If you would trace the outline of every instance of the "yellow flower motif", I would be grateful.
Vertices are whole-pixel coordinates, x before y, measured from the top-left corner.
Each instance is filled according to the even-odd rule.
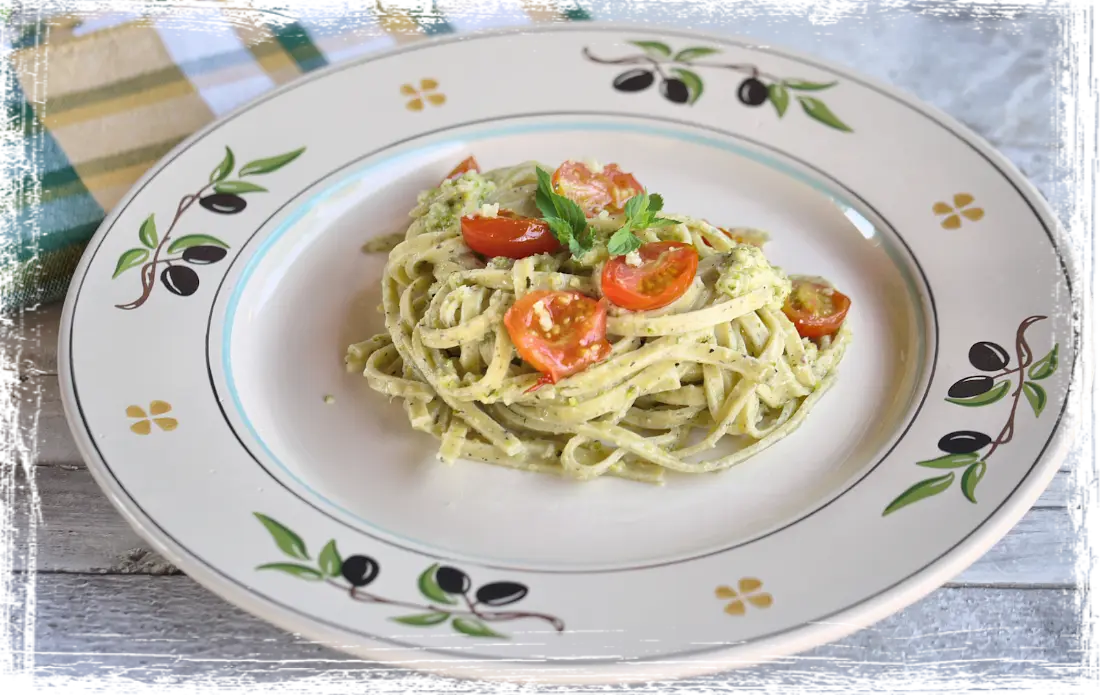
[[[984,209],[970,205],[974,202],[974,197],[966,192],[953,195],[953,206],[941,201],[934,203],[933,212],[938,215],[945,216],[941,223],[942,228],[953,230],[959,229],[963,223],[960,215],[971,221],[976,222],[984,218]]]
[[[743,616],[746,612],[746,606],[745,601],[754,606],[761,609],[769,608],[773,603],[773,598],[769,593],[762,591],[763,583],[757,578],[741,578],[738,583],[738,591],[727,585],[723,585],[716,588],[715,593],[716,597],[723,600],[731,600],[725,607],[725,613],[736,616]]]
[[[155,400],[149,404],[149,410],[148,415],[143,408],[133,405],[127,407],[126,414],[131,418],[138,419],[129,428],[137,435],[147,435],[151,433],[151,425],[155,424],[162,430],[166,432],[176,430],[179,421],[171,417],[160,417],[171,410],[171,405],[165,401]]]
[[[435,106],[442,106],[445,102],[445,95],[436,91],[439,85],[435,79],[425,78],[419,82],[419,89],[408,83],[402,85],[400,89],[402,96],[412,97],[406,104],[406,108],[412,111],[421,111],[424,107],[425,101]]]

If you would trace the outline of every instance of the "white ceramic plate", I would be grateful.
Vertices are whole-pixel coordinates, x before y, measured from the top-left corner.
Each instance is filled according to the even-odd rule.
[[[958,123],[894,90],[807,57],[732,38],[650,28],[589,24],[495,32],[421,43],[313,74],[233,113],[182,144],[148,174],[102,226],[84,257],[66,304],[60,348],[65,405],[79,446],[108,496],[155,547],[214,592],[287,629],[381,661],[458,675],[555,681],[650,679],[713,671],[814,646],[864,626],[918,599],[975,560],[1015,523],[1051,479],[1063,447],[1059,433],[1076,357],[1071,271],[1049,208],[1008,162]],[[436,441],[411,430],[402,409],[344,371],[344,347],[378,331],[381,257],[359,251],[368,238],[404,229],[414,198],[470,152],[488,169],[532,159],[550,162],[587,157],[619,163],[665,197],[667,209],[772,233],[768,256],[788,271],[826,275],[851,296],[854,336],[837,383],[796,433],[746,463],[719,475],[673,478],[662,488],[612,479],[581,483],[469,462],[449,467],[435,461]],[[468,583],[516,600],[505,607],[471,604],[440,589]],[[380,569],[371,584],[355,594],[340,573],[341,561]]]

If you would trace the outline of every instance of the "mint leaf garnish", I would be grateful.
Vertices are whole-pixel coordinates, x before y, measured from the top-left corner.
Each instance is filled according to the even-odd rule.
[[[664,205],[663,197],[658,194],[640,193],[629,199],[624,207],[625,222],[612,236],[608,243],[608,250],[611,256],[625,255],[637,250],[644,242],[634,234],[634,230],[643,230],[653,227],[659,227],[679,224],[674,220],[655,217]]]
[[[593,242],[593,237],[583,210],[572,200],[554,192],[550,175],[541,168],[537,168],[538,186],[536,193],[536,204],[555,236],[562,245],[568,247],[573,257],[579,257],[591,249]]]
[[[608,242],[608,250],[610,255],[614,256],[625,255],[637,250],[642,246],[642,240],[633,233],[629,225],[624,225],[612,235]]]

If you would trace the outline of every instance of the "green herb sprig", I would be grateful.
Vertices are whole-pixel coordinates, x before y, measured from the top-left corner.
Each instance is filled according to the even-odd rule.
[[[657,217],[663,206],[663,198],[658,194],[640,193],[629,199],[624,208],[625,220],[623,225],[610,238],[608,244],[609,254],[613,256],[625,255],[635,251],[643,245],[642,240],[634,234],[634,230],[643,230],[653,227],[658,227],[679,224],[676,220]]]
[[[554,192],[550,174],[541,168],[537,168],[538,186],[536,193],[536,204],[555,236],[562,245],[568,248],[575,259],[590,251],[594,243],[594,236],[583,211],[577,203],[570,199]]]

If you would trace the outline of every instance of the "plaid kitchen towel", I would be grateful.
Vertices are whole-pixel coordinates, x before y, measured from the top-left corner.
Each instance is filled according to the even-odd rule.
[[[395,0],[375,4],[337,0],[265,11],[247,0],[222,3],[215,0],[159,9],[150,1],[143,13],[74,17],[8,18],[0,58],[8,64],[0,78],[6,113],[0,160],[6,162],[0,183],[4,187],[0,210],[0,296],[5,311],[61,300],[85,246],[105,216],[143,174],[181,140],[227,111],[304,73],[344,60],[429,36],[493,27],[588,19],[588,13],[574,0],[494,0],[477,4],[464,0]]]

